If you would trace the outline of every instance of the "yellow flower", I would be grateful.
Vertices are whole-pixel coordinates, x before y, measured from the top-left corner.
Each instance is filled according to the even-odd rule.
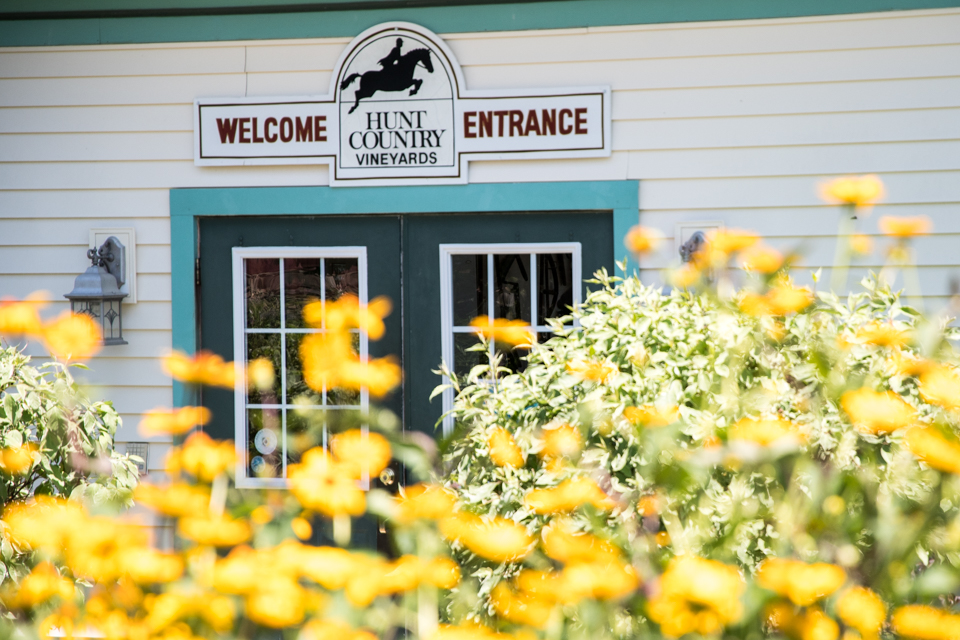
[[[511,622],[540,629],[545,629],[556,604],[553,600],[541,598],[531,594],[514,592],[505,583],[501,582],[494,587],[490,595],[490,604],[497,615]]]
[[[862,432],[875,434],[892,432],[913,424],[916,416],[915,410],[898,395],[891,391],[877,392],[866,387],[857,390],[845,392],[841,397],[840,404],[849,417],[852,423]]]
[[[335,301],[315,301],[305,306],[303,316],[306,323],[312,327],[324,328],[332,332],[344,332],[356,327],[366,332],[371,340],[379,340],[385,332],[384,318],[392,312],[392,304],[388,298],[381,296],[371,300],[362,310],[358,298],[351,294],[345,294]]]
[[[928,403],[935,404],[950,410],[960,409],[960,376],[955,369],[941,365],[937,366],[931,366],[925,371],[921,373],[919,380],[919,389],[921,397]]]
[[[954,614],[931,607],[922,605],[910,605],[901,607],[894,611],[891,620],[895,632],[899,635],[918,640],[956,640],[960,635],[960,615]]]
[[[730,428],[727,435],[730,440],[741,440],[753,442],[761,445],[766,446],[787,437],[800,438],[797,425],[789,421],[780,418],[764,419],[743,418]]]
[[[37,309],[46,303],[41,302],[42,293],[36,293],[22,301],[7,299],[0,300],[0,334],[11,335],[38,336],[42,334],[42,323]]]
[[[444,488],[436,485],[416,484],[403,489],[397,499],[399,510],[397,520],[405,525],[420,519],[437,520],[447,517],[455,510],[456,502],[455,494]]]
[[[615,561],[606,562],[578,563],[569,564],[562,570],[562,581],[565,593],[564,597],[566,601],[578,601],[586,599],[605,600],[620,599],[636,591],[640,584],[639,578],[634,568],[625,562]]]
[[[843,569],[835,565],[823,563],[810,564],[800,561],[776,558],[770,558],[762,563],[757,574],[757,582],[761,587],[775,592],[790,599],[795,605],[808,606],[820,599],[828,596],[838,590],[846,580],[846,575]]]
[[[634,225],[628,232],[624,241],[625,247],[635,254],[640,255],[656,251],[661,244],[664,238],[663,234],[658,230],[638,225]]]
[[[934,428],[930,427],[920,428],[916,427],[906,431],[905,444],[911,453],[929,466],[944,472],[960,474],[960,443],[948,440]]]
[[[162,364],[164,371],[173,378],[185,383],[223,387],[230,390],[234,389],[236,376],[234,363],[225,361],[218,355],[205,351],[201,351],[192,356],[179,351],[175,351],[164,357]]]
[[[889,323],[872,322],[860,328],[857,332],[855,338],[860,342],[877,346],[894,347],[901,347],[907,345],[910,341],[911,337],[909,332],[896,329]]]
[[[134,490],[134,496],[135,502],[149,507],[158,512],[171,516],[188,516],[206,512],[209,508],[210,498],[210,491],[205,487],[182,483],[175,483],[163,487],[147,483],[141,483]]]
[[[623,413],[624,418],[633,424],[649,428],[653,428],[665,426],[678,422],[680,418],[679,410],[676,406],[662,409],[650,404],[638,407],[630,406],[624,408]]]
[[[582,447],[582,439],[580,431],[574,426],[567,424],[563,424],[553,428],[545,428],[542,433],[544,444],[538,455],[544,459],[571,457],[579,453]]]
[[[800,636],[801,640],[836,640],[839,636],[839,625],[825,614],[821,609],[813,607],[809,609],[803,617],[800,626]]]
[[[421,568],[421,578],[424,582],[443,589],[452,589],[459,583],[461,576],[459,565],[450,558],[442,557],[436,557],[423,564]]]
[[[475,328],[477,334],[484,336],[487,340],[515,346],[528,346],[536,339],[533,330],[529,324],[521,320],[510,320],[502,318],[497,318],[492,321],[486,316],[480,316],[470,321],[470,326]]]
[[[3,514],[3,521],[11,538],[19,545],[53,554],[60,551],[71,534],[84,526],[86,519],[80,503],[50,496],[37,496],[25,503],[13,503],[6,507]]]
[[[864,587],[854,587],[844,592],[840,597],[837,603],[837,613],[843,622],[848,626],[857,629],[864,638],[877,638],[886,618],[887,608],[882,599],[873,591]]]
[[[43,329],[43,339],[52,356],[64,360],[80,360],[88,358],[97,353],[102,345],[102,336],[96,322],[88,315],[66,311],[52,321],[44,324]]]
[[[166,553],[150,548],[131,548],[120,550],[120,563],[123,568],[123,572],[136,584],[151,584],[172,582],[182,575],[184,567],[183,561],[178,555],[171,553]]]
[[[694,263],[687,263],[678,268],[671,271],[668,276],[668,280],[672,286],[684,289],[688,288],[696,284],[701,280],[702,274],[699,268]]]
[[[369,631],[354,629],[344,622],[336,619],[312,619],[305,624],[299,634],[298,640],[377,640],[377,636]]]
[[[359,479],[365,476],[376,477],[389,465],[392,455],[390,443],[381,435],[377,433],[364,432],[358,429],[353,429],[334,435],[331,440],[331,450],[340,465],[341,469],[353,477]]]
[[[75,587],[73,582],[61,576],[55,566],[48,562],[41,562],[32,569],[31,573],[22,579],[16,588],[11,588],[9,584],[0,595],[0,601],[8,608],[31,608],[44,603],[53,598],[58,598],[64,600],[72,599],[75,594]]]
[[[768,303],[774,315],[785,315],[803,310],[813,303],[813,295],[807,288],[797,288],[793,286],[788,282],[784,282],[770,289],[766,295]]]
[[[147,544],[146,530],[138,526],[124,525],[105,517],[87,517],[66,537],[65,554],[66,562],[75,576],[82,576],[95,581],[112,581],[126,573],[124,555],[132,549],[145,548]]]
[[[275,378],[275,373],[273,364],[268,358],[258,358],[249,362],[246,369],[247,381],[248,387],[252,389],[257,389],[261,391],[272,391]]]
[[[896,348],[890,355],[889,362],[896,373],[902,376],[913,376],[922,374],[941,365],[932,361],[921,358],[915,358]]]
[[[876,175],[866,175],[861,177],[851,176],[837,178],[820,186],[820,197],[829,202],[833,202],[861,207],[871,205],[884,197],[884,185]]]
[[[759,236],[753,232],[739,229],[728,229],[724,230],[716,230],[710,231],[707,235],[707,247],[709,251],[713,251],[729,255],[745,250],[755,245],[759,240]]]
[[[772,248],[761,245],[755,245],[743,251],[740,255],[740,259],[745,269],[765,274],[775,273],[783,266],[784,260],[783,255],[778,251]]]
[[[231,547],[244,543],[252,536],[251,528],[247,522],[226,517],[216,517],[208,516],[198,516],[182,517],[179,521],[179,530],[181,535],[202,545],[221,547]]]
[[[659,496],[655,494],[642,496],[638,501],[637,506],[638,513],[643,517],[648,518],[658,516],[661,510],[661,500]]]
[[[300,463],[288,465],[288,476],[290,483],[290,490],[305,508],[323,513],[331,517],[342,515],[359,516],[366,510],[366,499],[364,493],[357,485],[356,478],[352,474],[353,468],[345,467],[320,447],[305,452]]]
[[[314,547],[306,546],[300,550],[301,554],[298,570],[302,575],[329,590],[342,589],[352,577],[358,574],[363,563],[359,561],[348,550],[331,547]]]
[[[855,234],[849,237],[849,246],[852,254],[864,256],[872,252],[872,241],[869,236],[862,234]]]
[[[526,557],[530,552],[533,540],[524,527],[513,521],[498,517],[488,520],[466,513],[459,513],[440,521],[440,530],[443,536],[452,541],[458,541],[474,553],[493,562],[513,562]]]
[[[306,540],[310,539],[313,533],[313,528],[309,521],[301,517],[296,517],[291,520],[291,527],[296,537],[302,540]]]
[[[171,451],[167,460],[167,471],[172,475],[178,475],[181,471],[190,474],[202,482],[211,482],[219,475],[233,468],[236,463],[236,451],[232,441],[215,441],[203,432],[195,432],[187,438],[182,447]]]
[[[181,435],[190,431],[196,426],[206,425],[212,417],[210,410],[205,407],[197,407],[190,406],[172,410],[161,408],[154,409],[146,414],[139,426],[141,434],[148,437],[156,435]]]
[[[909,238],[914,236],[928,234],[932,229],[932,221],[926,216],[904,217],[884,216],[879,219],[878,224],[882,232],[887,235],[902,239]]]
[[[32,467],[37,458],[38,447],[35,443],[27,442],[19,447],[11,447],[0,449],[0,466],[5,473],[11,475],[21,475],[27,473]]]
[[[342,363],[336,385],[342,388],[356,390],[366,389],[373,398],[382,398],[399,385],[402,379],[402,369],[394,356],[387,356],[380,358],[351,358]]]
[[[290,627],[300,624],[305,617],[308,601],[307,593],[296,581],[285,576],[280,575],[271,577],[265,580],[246,596],[245,609],[247,617],[252,621],[263,626],[278,629]]]
[[[616,507],[616,503],[589,477],[579,476],[565,481],[553,488],[532,490],[526,496],[524,501],[526,505],[538,514],[554,514],[572,511],[584,505],[589,504],[602,511],[609,511]]]
[[[680,556],[671,560],[660,580],[660,592],[648,601],[647,609],[651,619],[660,625],[661,632],[666,636],[676,638],[694,632],[704,635],[716,634],[726,626],[737,622],[742,616],[743,608],[740,601],[745,585],[736,568],[715,561],[689,556]]]
[[[548,557],[563,563],[588,563],[618,561],[622,556],[619,550],[610,543],[591,534],[573,531],[568,523],[561,520],[544,527],[542,531],[542,544],[544,551]]]
[[[514,440],[510,432],[505,429],[498,427],[493,430],[488,439],[489,454],[492,461],[497,465],[503,467],[507,467],[518,468],[523,466],[525,462],[524,456],[521,450]]]
[[[566,371],[584,380],[594,381],[603,384],[609,383],[615,375],[619,373],[618,367],[612,363],[606,362],[576,360],[566,363]]]

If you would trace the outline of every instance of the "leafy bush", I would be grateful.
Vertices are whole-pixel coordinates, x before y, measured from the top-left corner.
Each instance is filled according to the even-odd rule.
[[[13,346],[0,350],[0,435],[0,469],[2,476],[0,499],[5,507],[41,495],[85,500],[93,505],[131,505],[133,492],[139,476],[135,463],[127,456],[116,453],[113,440],[121,419],[109,402],[92,402],[84,396],[65,365],[55,361],[37,367],[31,366],[31,358]],[[0,542],[3,563],[0,568],[3,577],[18,578],[23,557],[5,534]]]

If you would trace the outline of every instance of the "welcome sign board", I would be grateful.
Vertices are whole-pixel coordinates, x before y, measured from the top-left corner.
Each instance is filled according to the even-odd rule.
[[[211,99],[195,100],[195,164],[202,166],[276,164],[330,164],[332,186],[364,185],[466,183],[469,160],[529,158],[577,158],[610,156],[610,87],[500,92],[466,90],[460,66],[446,44],[430,31],[414,24],[394,22],[376,26],[359,35],[344,51],[335,67],[330,94],[318,97]]]

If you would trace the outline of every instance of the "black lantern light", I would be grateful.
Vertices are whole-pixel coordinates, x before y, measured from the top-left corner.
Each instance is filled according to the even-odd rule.
[[[124,283],[125,249],[116,237],[110,236],[99,248],[88,250],[87,255],[93,264],[82,274],[76,278],[73,290],[64,296],[71,301],[71,308],[74,313],[83,313],[88,315],[100,325],[104,345],[120,345],[129,344],[122,338],[122,315],[121,300],[128,295],[119,289]]]

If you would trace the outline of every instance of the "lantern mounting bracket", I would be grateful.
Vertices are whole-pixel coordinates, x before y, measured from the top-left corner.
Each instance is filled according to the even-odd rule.
[[[91,249],[87,251],[87,256],[91,261],[93,265],[103,267],[105,270],[116,278],[118,287],[122,286],[125,282],[125,265],[126,259],[124,246],[115,236],[111,236],[97,249]]]

